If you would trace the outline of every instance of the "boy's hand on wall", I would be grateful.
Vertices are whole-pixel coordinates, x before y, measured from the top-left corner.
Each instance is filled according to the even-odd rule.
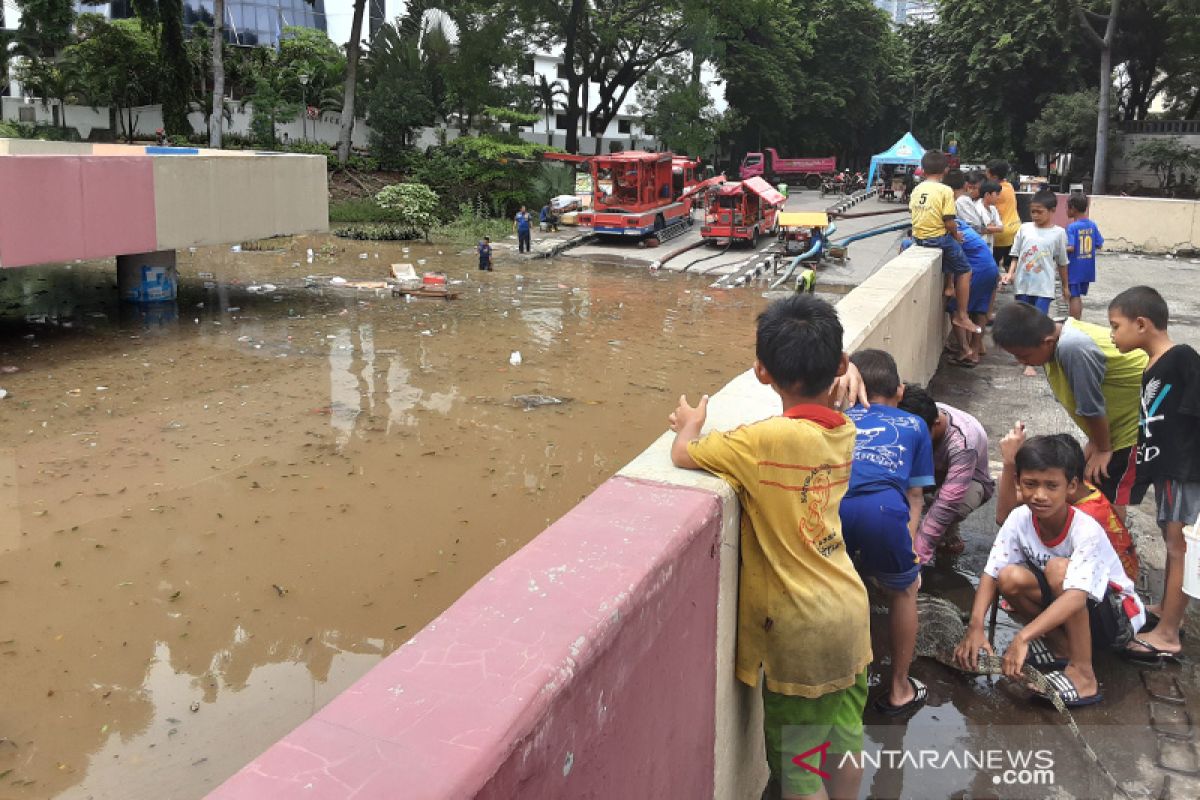
[[[685,395],[681,395],[676,410],[669,415],[669,422],[671,430],[677,433],[684,430],[691,430],[698,433],[706,419],[707,407],[709,396],[704,394],[700,399],[696,407],[692,407],[688,402]]]

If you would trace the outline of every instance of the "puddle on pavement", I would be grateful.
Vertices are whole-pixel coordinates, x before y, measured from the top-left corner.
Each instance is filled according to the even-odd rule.
[[[0,650],[0,797],[200,797],[356,679],[662,433],[678,393],[713,391],[750,364],[754,316],[766,302],[755,292],[709,292],[706,279],[565,261],[502,263],[492,275],[474,272],[470,258],[427,246],[381,246],[298,237],[282,251],[232,253],[226,248],[179,253],[182,288],[177,307],[142,311],[117,304],[111,263],[0,272],[0,364],[20,368],[0,379],[9,396],[0,402],[0,601],[4,610]],[[459,300],[413,300],[327,288],[329,276],[381,280],[390,263],[420,259],[462,281]],[[526,409],[514,395],[545,395],[565,402]],[[279,288],[267,295],[246,290],[270,282]],[[323,288],[303,288],[309,274]]]

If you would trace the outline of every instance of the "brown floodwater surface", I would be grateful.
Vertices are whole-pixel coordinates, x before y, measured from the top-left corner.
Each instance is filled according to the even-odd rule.
[[[754,291],[715,292],[699,277],[558,261],[502,262],[492,275],[474,271],[471,257],[431,246],[384,246],[310,237],[283,242],[279,251],[232,253],[227,247],[180,253],[181,299],[172,307],[144,312],[118,305],[111,262],[0,272],[0,366],[18,367],[0,378],[0,538],[0,797],[199,798],[368,670],[659,435],[679,393],[713,392],[752,361],[754,316],[766,302]],[[328,286],[330,277],[382,280],[391,262],[420,259],[448,273],[460,300],[412,300]],[[525,409],[516,395],[544,395],[564,402]]]

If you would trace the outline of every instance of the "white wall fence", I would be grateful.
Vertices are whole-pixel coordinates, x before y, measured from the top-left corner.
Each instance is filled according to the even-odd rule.
[[[2,118],[6,121],[20,121],[52,125],[64,118],[67,126],[75,128],[82,139],[88,139],[95,129],[110,130],[109,107],[101,106],[96,109],[87,106],[46,104],[36,99],[29,102],[13,97],[2,97],[0,101],[2,105]],[[326,113],[316,120],[298,118],[275,125],[279,140],[296,142],[306,138],[310,141],[336,144],[340,130],[340,114]],[[132,111],[136,138],[153,139],[156,131],[163,126],[161,105],[135,106]],[[231,104],[225,131],[248,137],[254,106],[249,103],[242,107]],[[369,141],[370,129],[364,120],[359,118],[354,126],[352,142],[355,147],[366,147]],[[199,134],[207,132],[204,116],[197,111],[188,115],[194,132]],[[113,139],[120,138],[122,129],[119,120],[112,129]]]
[[[110,130],[109,108],[102,106],[97,108],[75,105],[44,104],[36,98],[31,102],[14,97],[0,97],[3,121],[21,121],[47,125],[57,124],[65,116],[66,125],[75,128],[82,139],[89,139],[94,129]],[[299,117],[276,125],[276,134],[281,141],[294,142],[305,140],[333,145],[337,143],[340,130],[340,114],[324,113],[317,119],[303,120]],[[157,129],[163,127],[161,105],[136,106],[132,111],[136,138],[153,139]],[[457,139],[460,134],[457,126],[420,128],[413,144],[422,148]],[[243,107],[230,104],[231,121],[227,121],[225,132],[248,137],[254,104],[248,103]],[[609,152],[612,142],[618,142],[622,150],[632,149],[634,144],[644,149],[653,149],[656,145],[652,138],[642,136],[636,139],[623,135],[602,138],[603,153]],[[355,148],[367,148],[371,131],[365,120],[359,117],[353,129],[352,142]],[[519,135],[526,141],[543,144],[550,138],[543,132],[522,130]],[[196,134],[206,133],[205,121],[202,113],[193,112],[188,117]],[[592,137],[579,137],[579,152],[590,154],[595,152],[596,139]],[[566,132],[555,131],[552,144],[561,148],[566,142]],[[116,120],[112,129],[112,139],[121,139],[122,123]]]

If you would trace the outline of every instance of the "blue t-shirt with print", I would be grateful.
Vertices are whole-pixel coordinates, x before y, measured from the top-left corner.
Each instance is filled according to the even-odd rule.
[[[531,215],[527,212],[518,212],[515,218],[518,232],[521,233],[529,232],[531,224]]]
[[[1094,222],[1090,219],[1085,218],[1070,223],[1066,231],[1068,251],[1068,283],[1090,283],[1096,281],[1095,264],[1096,251],[1103,247],[1104,239]]]
[[[935,484],[931,437],[925,422],[915,415],[887,405],[874,404],[868,409],[858,404],[845,412],[858,428],[847,496],[855,496],[892,488],[907,500],[908,488],[931,486]]]

